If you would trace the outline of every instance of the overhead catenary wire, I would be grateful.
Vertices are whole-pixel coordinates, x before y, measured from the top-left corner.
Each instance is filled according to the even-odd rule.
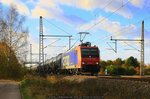
[[[124,3],[123,7],[125,5]],[[113,33],[112,35],[114,35]],[[129,2],[129,1],[128,0],[128,2]],[[85,37],[84,36],[84,38],[85,38]]]
[[[129,44],[125,42],[123,43],[125,43],[129,46],[133,48],[133,50],[138,50],[136,51],[142,52],[140,50]],[[147,20],[148,17],[144,18]],[[138,23],[137,21],[136,23]],[[141,21],[140,20],[140,22],[141,22]],[[102,52],[103,52],[103,51],[102,50]],[[104,52],[105,52],[105,51],[104,50]]]
[[[43,48],[46,48],[51,45],[55,43],[60,40],[62,40],[60,38],[58,39],[46,46]]]
[[[123,5],[121,6],[117,9],[107,16],[105,17],[107,18],[104,18],[98,22],[96,23],[86,30],[87,31],[89,31],[97,25],[103,22],[104,21],[106,20],[104,19],[111,17],[111,16],[122,8],[130,2],[128,1],[132,1],[130,0],[128,0],[125,4],[121,4]],[[106,7],[111,3],[110,1],[107,6],[106,4]],[[84,37],[85,39],[86,34]],[[84,40],[84,39],[83,38],[83,40]]]
[[[104,9],[111,4],[113,0],[110,1],[110,2],[105,5],[102,9]],[[86,33],[83,38],[83,41],[85,39],[86,35]],[[99,12],[96,14],[95,15],[96,17]]]
[[[86,30],[87,31],[91,30],[93,28],[97,25],[104,21],[105,19],[108,18],[118,11],[123,7],[129,3],[129,1],[130,1],[132,0],[128,0],[125,4],[121,6],[117,9],[107,16],[106,17],[107,18],[105,18],[104,18],[95,24],[91,26],[91,27]]]
[[[128,1],[123,5],[122,3],[122,6],[117,9],[113,12],[107,16],[107,18],[114,14],[115,13],[127,4],[130,2]],[[92,26],[88,29],[86,30],[88,31],[97,25],[105,20],[105,18],[102,19],[102,20]],[[110,4],[112,4],[110,3],[114,0],[111,0],[108,4],[103,7],[105,8]],[[85,39],[86,35],[84,35],[83,40]]]
[[[116,31],[116,34],[112,33],[102,38],[100,41],[103,41],[107,39],[108,38],[110,38],[110,36],[115,35],[121,35],[118,33],[122,32],[129,31],[128,28],[124,29],[125,28],[121,29],[118,31]],[[131,24],[137,24],[141,23],[142,20],[149,20],[150,18],[150,16],[148,16],[146,17],[141,20],[139,20]],[[132,46],[132,47],[138,51],[141,51],[136,48]],[[98,40],[94,41],[95,42]],[[104,43],[106,42],[101,42]],[[106,51],[101,51],[104,52]],[[130,29],[130,31],[131,31],[131,30]],[[135,43],[136,43],[136,42],[135,41]],[[129,45],[130,45],[130,44],[129,43]]]
[[[69,49],[71,44],[70,38],[71,40],[72,35],[69,34],[71,33],[69,33],[60,27],[54,24],[45,18],[41,17],[39,18],[43,19],[50,24],[56,28],[62,31],[67,34],[68,34],[68,36],[66,35],[43,35],[42,33],[42,38],[45,37],[68,37],[69,39]],[[55,41],[48,45],[43,48],[43,49],[58,41],[57,39],[56,41]],[[55,47],[66,47],[64,46],[52,46]],[[41,22],[42,22],[42,21],[41,20]],[[42,25],[42,27],[43,27],[43,26]]]
[[[102,55],[102,52],[104,55],[104,52],[108,52],[106,51],[110,50],[114,51],[111,49],[110,49],[105,48],[105,49],[100,51]],[[125,47],[123,46],[118,47],[121,48]],[[118,50],[118,52],[122,50],[122,49],[119,50],[118,48]],[[117,53],[111,53],[114,54],[119,54]]]
[[[105,6],[100,9],[104,9],[109,6],[112,2],[113,1],[115,0],[110,0],[110,2],[109,2],[105,5],[103,5]],[[99,13],[99,10],[95,15],[96,17]]]
[[[77,39],[75,43],[71,46],[71,48],[66,51],[66,52],[73,48],[78,41],[80,41],[80,39]]]
[[[42,18],[45,20],[50,24],[57,28],[58,29],[69,35],[71,34],[60,27],[51,22],[45,18]]]
[[[108,38],[110,38],[110,36],[115,35],[116,36],[121,34],[118,33],[129,31],[128,29],[127,31],[128,28],[125,29],[123,28],[121,29],[120,30],[110,34],[102,38],[103,39],[100,38],[96,40],[93,42],[93,43],[99,40],[99,39],[102,39],[99,41],[103,41],[107,39]],[[149,20],[150,18],[150,16],[146,17],[141,20],[139,20],[131,24],[135,24],[133,25],[141,23],[142,20]],[[117,34],[114,34],[115,33]]]
[[[142,52],[140,50],[131,45],[126,42],[124,42],[125,44],[129,46],[135,50],[140,51],[138,52]]]

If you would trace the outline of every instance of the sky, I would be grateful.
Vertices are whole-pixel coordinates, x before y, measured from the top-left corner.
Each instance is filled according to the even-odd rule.
[[[0,2],[6,9],[12,4],[16,5],[18,12],[22,15],[26,16],[25,26],[29,28],[29,43],[32,44],[32,53],[39,53],[39,17],[42,16],[43,18],[43,30],[44,35],[73,35],[71,42],[72,48],[80,44],[79,38],[80,38],[79,32],[87,32],[91,33],[85,36],[84,42],[88,41],[95,45],[99,47],[100,51],[100,55],[102,60],[115,60],[116,58],[120,58],[125,59],[131,56],[136,57],[140,62],[140,48],[141,46],[139,42],[117,42],[117,54],[111,49],[115,46],[113,41],[110,40],[111,35],[114,39],[141,39],[141,23],[144,19],[145,41],[145,63],[150,65],[150,6],[150,0],[0,0]],[[47,55],[47,59],[55,56],[59,54],[68,50],[69,46],[68,47],[69,42],[68,38],[51,38],[44,38],[44,47],[47,47],[43,50]],[[38,61],[38,56],[33,54],[33,61]],[[29,55],[28,58],[29,60]]]

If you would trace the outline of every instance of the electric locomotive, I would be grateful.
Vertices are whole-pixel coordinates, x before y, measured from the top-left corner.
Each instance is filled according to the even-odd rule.
[[[100,52],[98,47],[96,46],[91,46],[91,43],[89,42],[85,42],[87,43],[83,43],[77,46],[71,50],[68,51],[64,53],[59,54],[59,55],[54,58],[54,57],[50,59],[52,61],[47,61],[45,64],[46,67],[47,65],[52,68],[48,70],[51,70],[51,72],[56,73],[66,73],[66,72],[71,74],[75,74],[90,73],[93,75],[94,74],[98,74],[98,73],[100,70],[100,54],[99,54]]]

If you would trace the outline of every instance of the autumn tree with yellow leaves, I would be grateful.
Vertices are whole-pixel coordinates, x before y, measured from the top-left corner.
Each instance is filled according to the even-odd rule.
[[[9,10],[4,10],[0,4],[0,10],[1,14],[0,19],[0,78],[19,78],[23,75],[22,64],[25,59],[24,58],[24,57],[27,53],[27,45],[28,29],[24,27],[25,17],[25,16],[20,15],[17,11],[17,7],[16,9],[15,5],[11,5],[8,9]]]

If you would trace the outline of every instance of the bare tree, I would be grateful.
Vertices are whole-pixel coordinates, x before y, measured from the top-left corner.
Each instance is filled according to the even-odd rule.
[[[22,57],[28,53],[26,53],[27,51],[27,41],[28,33],[28,29],[23,26],[25,21],[25,16],[20,15],[17,11],[17,8],[13,5],[12,4],[8,10],[7,12],[6,10],[4,14],[4,11],[0,10],[3,15],[3,17],[0,17],[0,33],[1,39],[0,37],[1,42],[5,42],[9,47],[10,48],[8,52],[9,52],[9,59],[11,60],[12,51],[15,54],[18,59],[23,60],[24,60],[23,58],[25,57]]]
[[[2,16],[4,15],[0,15],[0,41],[2,41],[3,35],[2,30],[3,32],[4,21],[3,23]],[[1,2],[0,5],[0,13],[2,14]]]

